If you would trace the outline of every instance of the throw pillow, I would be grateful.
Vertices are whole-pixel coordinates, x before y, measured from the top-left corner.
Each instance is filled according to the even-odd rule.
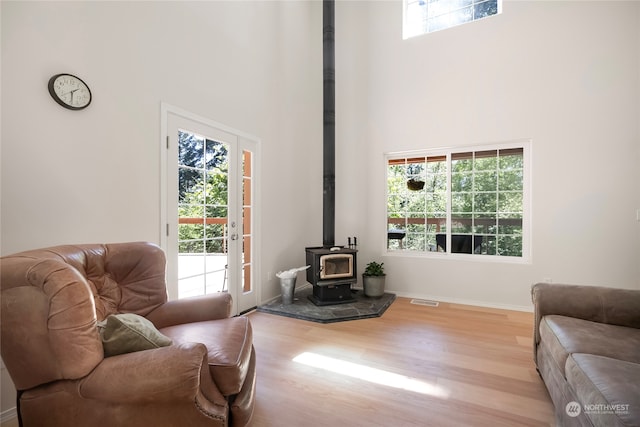
[[[152,322],[141,316],[131,313],[109,315],[106,319],[98,323],[98,328],[103,344],[105,357],[166,346],[172,345],[172,340],[161,333],[156,329]]]

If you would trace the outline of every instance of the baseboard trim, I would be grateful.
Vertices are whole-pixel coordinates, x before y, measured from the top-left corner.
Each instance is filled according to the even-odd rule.
[[[17,414],[16,407],[15,407],[8,409],[0,413],[0,423],[4,423],[9,421],[17,417]]]
[[[395,290],[389,289],[389,291],[394,293],[399,297],[430,300],[449,303],[474,306],[499,309],[526,312],[533,312],[533,305],[528,306],[524,306],[508,304],[490,303],[483,301],[456,298],[452,298],[433,295],[415,294],[416,293],[400,292]]]
[[[452,298],[440,296],[432,295],[419,294],[408,292],[402,292],[392,289],[385,289],[389,292],[395,293],[397,297],[401,297],[415,299],[422,299],[457,304],[491,308],[508,310],[526,312],[533,312],[533,305],[524,306],[508,304],[490,303],[485,301],[481,301],[468,299]],[[296,285],[296,291],[313,285],[307,282],[300,285]],[[262,302],[262,304],[269,304],[282,296],[278,295],[274,297]],[[362,290],[362,286],[353,285],[351,289],[358,290]]]

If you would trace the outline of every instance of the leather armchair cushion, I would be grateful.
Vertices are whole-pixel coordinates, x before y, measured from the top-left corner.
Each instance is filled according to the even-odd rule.
[[[98,323],[98,327],[103,345],[105,357],[162,347],[172,345],[172,340],[159,332],[151,322],[143,317],[132,313],[125,313],[121,314],[110,315],[103,321]]]
[[[183,325],[175,325],[160,329],[161,332],[172,339],[176,345],[192,342],[197,342],[205,344],[208,350],[207,359],[210,372],[214,382],[223,395],[228,396],[238,394],[244,384],[250,364],[252,351],[252,330],[248,317],[233,317],[219,320],[196,322]]]

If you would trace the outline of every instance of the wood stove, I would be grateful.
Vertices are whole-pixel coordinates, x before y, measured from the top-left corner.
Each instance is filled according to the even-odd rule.
[[[308,297],[315,305],[328,305],[352,302],[354,299],[351,290],[351,285],[357,282],[357,250],[353,248],[347,248],[339,246],[331,247],[306,247],[306,264],[311,266],[307,271],[307,281],[313,285],[313,293]]]

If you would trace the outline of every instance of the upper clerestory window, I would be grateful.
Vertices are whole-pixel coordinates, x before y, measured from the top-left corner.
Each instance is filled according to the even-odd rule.
[[[502,13],[502,0],[403,0],[404,9],[403,38],[405,39],[424,34],[452,27],[484,18],[490,16],[496,15]]]

